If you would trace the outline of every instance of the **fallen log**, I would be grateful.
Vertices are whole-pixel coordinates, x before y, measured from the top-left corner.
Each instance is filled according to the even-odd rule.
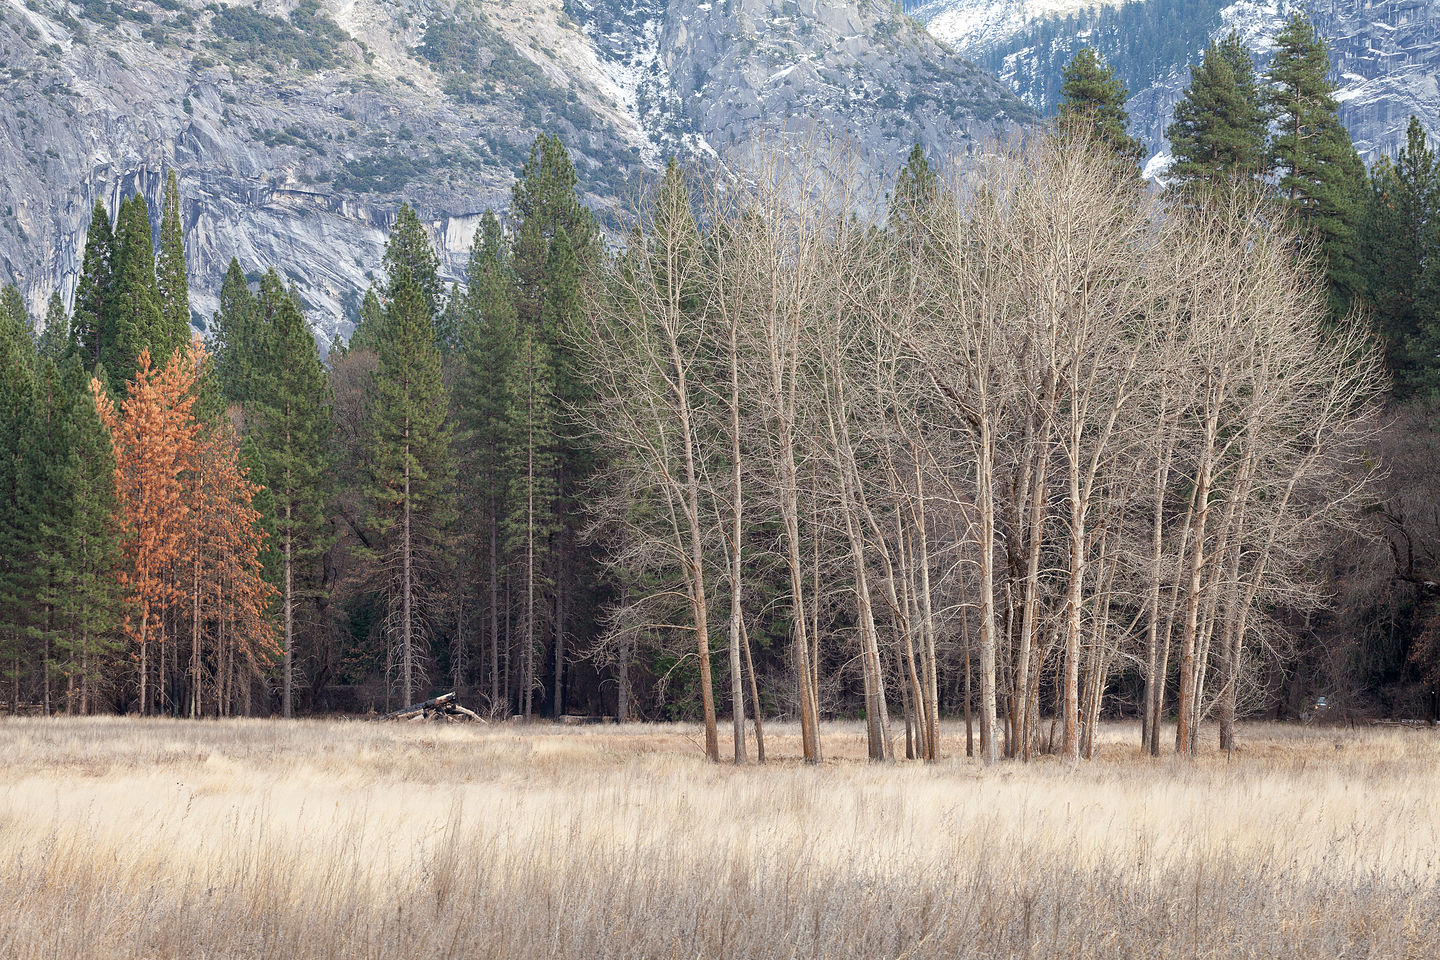
[[[393,711],[379,718],[383,720],[394,720],[409,719],[417,715],[422,716],[427,712],[451,703],[455,700],[456,695],[454,691],[438,696],[424,702]]]

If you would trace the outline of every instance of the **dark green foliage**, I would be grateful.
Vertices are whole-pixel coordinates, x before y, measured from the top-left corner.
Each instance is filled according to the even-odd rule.
[[[70,339],[74,350],[80,355],[88,369],[100,363],[103,323],[107,315],[106,304],[111,285],[115,242],[109,215],[101,201],[97,199],[87,233],[81,274],[75,297]]]
[[[137,194],[121,204],[116,233],[111,286],[106,296],[99,358],[108,375],[111,392],[120,392],[125,382],[133,377],[139,353],[161,329],[162,323],[155,273],[155,265],[147,203],[142,195]],[[156,365],[162,365],[168,357],[155,357]]]
[[[328,509],[334,498],[334,426],[329,382],[312,333],[304,318],[297,292],[285,289],[273,268],[262,279],[256,311],[261,329],[259,358],[247,407],[247,461],[255,466],[252,478],[266,485],[265,497],[256,502],[271,538],[267,569],[277,590],[282,611],[282,630],[291,625],[282,642],[287,664],[293,662],[297,641],[316,632],[314,618],[305,618],[303,602],[319,598],[325,590],[320,559],[332,541]],[[292,715],[292,689],[287,681],[284,691],[284,713]]]
[[[1361,285],[1356,259],[1355,234],[1365,187],[1364,168],[1338,116],[1326,45],[1311,22],[1302,14],[1295,14],[1275,40],[1275,52],[1266,74],[1270,85],[1268,105],[1276,124],[1268,158],[1277,176],[1282,202],[1315,238],[1329,277],[1333,309],[1338,313],[1346,310]]]
[[[512,192],[512,217],[517,224],[514,243],[514,265],[520,292],[520,320],[531,323],[538,322],[544,301],[551,242],[558,232],[564,232],[576,258],[577,266],[595,264],[599,249],[599,231],[593,214],[582,204],[576,191],[577,176],[568,154],[558,137],[543,135],[537,138]]]
[[[256,301],[238,261],[232,258],[222,285],[219,297],[219,308],[211,323],[209,348],[213,354],[213,368],[224,396],[230,403],[241,403],[255,395],[254,381],[262,350],[261,333]]]
[[[414,290],[405,289],[403,294],[418,296],[416,308],[432,319],[432,328],[437,327],[442,308],[442,286],[439,277],[439,262],[424,227],[413,209],[407,204],[402,204],[392,229],[386,250],[384,264],[389,283],[386,289],[387,304],[394,303],[402,291],[395,284],[414,285]],[[431,329],[438,336],[438,330]]]
[[[43,357],[57,362],[69,353],[71,320],[65,309],[60,294],[56,292],[51,295],[37,345],[38,352]]]
[[[1191,66],[1191,81],[1184,97],[1175,109],[1174,121],[1166,130],[1174,159],[1166,173],[1178,184],[1187,188],[1208,187],[1260,178],[1266,167],[1266,116],[1251,57],[1233,30],[1222,43],[1210,43],[1199,66]]]
[[[384,323],[384,315],[379,298],[373,286],[368,288],[362,300],[356,325],[348,345],[352,349],[360,349],[377,350],[380,336]]]
[[[33,436],[33,413],[35,357],[29,331],[29,320],[17,289],[10,285],[0,292],[0,670],[14,677],[27,667],[27,629],[32,619],[31,595],[34,585],[30,552],[36,535],[28,508],[26,483],[29,444]]]
[[[389,597],[391,642],[413,644],[417,665],[423,661],[427,628],[433,622],[434,606],[428,602],[448,581],[449,553],[447,539],[454,508],[454,466],[451,454],[452,430],[436,332],[439,292],[436,258],[414,212],[405,204],[397,217],[386,252],[387,277],[383,302],[383,321],[377,341],[377,365],[367,412],[365,453],[366,491],[378,587]],[[414,688],[402,691],[403,698],[413,695]]]
[[[330,488],[333,426],[329,383],[314,339],[295,293],[284,288],[272,268],[261,286],[259,311],[263,319],[263,364],[257,373],[249,405],[250,437],[256,447],[256,462],[262,464],[275,506],[274,525],[278,544],[291,543],[296,561],[312,562],[327,545],[325,509],[332,495]]]
[[[171,169],[168,175],[164,198],[160,236],[160,247],[156,256],[156,288],[160,312],[160,323],[150,339],[152,354],[164,358],[190,342],[191,314],[189,299],[186,260],[183,245],[183,229],[180,218],[180,199],[175,171]]]
[[[1367,298],[1374,312],[1398,393],[1402,396],[1427,387],[1437,365],[1428,336],[1434,325],[1433,254],[1436,204],[1440,199],[1440,171],[1419,121],[1412,116],[1405,143],[1394,161],[1383,157],[1371,170],[1369,194],[1359,235]]]
[[[353,39],[329,17],[315,0],[303,0],[286,19],[264,13],[250,6],[221,6],[213,14],[212,27],[218,39],[210,42],[211,46],[233,61],[283,68],[292,66],[306,72],[324,69],[345,62],[343,44]]]
[[[1128,95],[1125,86],[1116,76],[1113,70],[1089,46],[1078,51],[1064,69],[1058,115],[1060,123],[1068,129],[1094,137],[1112,151],[1118,164],[1127,170],[1132,169],[1138,178],[1146,150],[1143,144],[1128,134],[1129,117],[1125,104]]]
[[[1101,5],[1069,14],[1038,19],[1016,34],[975,56],[978,65],[995,74],[1005,70],[1005,58],[1022,50],[1041,67],[1016,91],[1043,113],[1053,110],[1059,101],[1064,66],[1081,44],[1095,48],[1129,90],[1141,91],[1168,74],[1174,64],[1187,62],[1206,45],[1213,31],[1220,25],[1220,12],[1230,0],[1168,0],[1164,3],[1130,0],[1117,6]]]

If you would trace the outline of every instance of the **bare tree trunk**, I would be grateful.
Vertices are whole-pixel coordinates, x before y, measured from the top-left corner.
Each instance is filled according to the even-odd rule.
[[[993,445],[988,415],[983,409],[980,416],[979,457],[977,476],[977,505],[980,516],[980,635],[981,698],[980,721],[980,753],[986,763],[994,763],[1000,758],[997,740],[996,636],[994,584],[995,523]]]
[[[756,739],[757,764],[765,764],[765,752],[763,728],[763,714],[750,644],[748,638],[748,632],[743,618],[741,625],[743,651],[748,677]]]
[[[968,627],[968,612],[962,608],[961,612],[962,646],[964,662],[964,710],[966,733],[966,757],[973,757],[975,753],[972,708],[972,699],[971,654],[970,633]]]

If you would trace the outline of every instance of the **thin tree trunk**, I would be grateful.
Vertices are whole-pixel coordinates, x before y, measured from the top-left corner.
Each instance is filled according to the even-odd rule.
[[[747,671],[752,707],[752,712],[755,730],[757,763],[765,764],[765,752],[763,728],[763,714],[750,644],[748,638],[748,631],[742,617],[741,626],[743,652]]]

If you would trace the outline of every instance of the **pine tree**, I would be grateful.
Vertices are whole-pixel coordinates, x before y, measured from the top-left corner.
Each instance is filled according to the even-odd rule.
[[[1345,310],[1362,284],[1356,261],[1355,236],[1365,184],[1363,166],[1338,115],[1327,47],[1317,30],[1303,13],[1296,13],[1275,40],[1275,52],[1268,70],[1268,102],[1277,127],[1270,144],[1270,161],[1279,176],[1278,187],[1283,203],[1316,239],[1329,278],[1333,311],[1339,313]]]
[[[1423,343],[1430,306],[1426,280],[1430,249],[1434,239],[1436,203],[1440,200],[1440,171],[1419,120],[1412,116],[1404,145],[1393,162],[1387,156],[1374,165],[1359,238],[1367,297],[1374,311],[1398,394],[1403,396],[1415,389],[1430,363],[1425,363],[1428,344]]]
[[[442,284],[439,278],[439,262],[424,227],[415,211],[407,204],[401,204],[385,251],[384,264],[389,284],[387,288],[387,306],[394,301],[393,291],[394,277],[401,276],[408,278],[407,284],[414,284],[417,309],[423,308],[431,321],[433,334],[438,344],[442,341],[440,328],[443,312]]]
[[[120,557],[119,534],[114,522],[118,507],[115,492],[115,459],[109,433],[100,419],[89,386],[91,374],[74,355],[62,367],[70,425],[71,502],[66,533],[70,592],[62,601],[63,619],[67,627],[70,661],[67,667],[67,712],[89,713],[96,703],[100,678],[119,650],[120,596],[117,574]]]
[[[544,302],[551,241],[561,230],[567,235],[578,263],[593,268],[598,258],[599,231],[594,216],[580,201],[577,191],[578,178],[567,152],[558,137],[542,135],[537,138],[512,192],[512,218],[517,224],[514,243],[514,267],[520,291],[518,314],[522,323],[538,323]]]
[[[328,546],[327,508],[332,498],[333,428],[329,382],[295,291],[285,291],[273,269],[261,286],[261,315],[266,317],[265,350],[252,402],[251,432],[256,458],[268,489],[266,508],[280,563],[278,582],[281,604],[283,671],[282,708],[284,717],[293,717],[293,698],[297,600],[317,596],[320,585],[315,563]]]
[[[269,609],[276,589],[264,578],[261,558],[267,536],[255,501],[263,491],[243,467],[240,441],[230,421],[221,417],[202,424],[196,439],[192,470],[185,476],[186,497],[191,511],[177,570],[184,587],[184,606],[189,615],[188,711],[192,717],[203,715],[207,673],[212,679],[211,690],[217,713],[225,713],[231,676],[243,666],[246,677],[263,677],[280,654]],[[207,668],[206,647],[212,649]]]
[[[173,167],[168,174],[163,204],[159,249],[156,255],[156,289],[160,314],[160,322],[151,338],[150,346],[155,355],[167,357],[176,349],[188,345],[191,338],[191,315],[188,291],[187,267],[183,244],[183,229],[180,218],[180,201],[176,175]]]
[[[37,350],[42,357],[58,362],[70,351],[71,320],[64,307],[63,301],[57,291],[52,294],[49,300],[42,330],[38,339]]]
[[[527,377],[543,376],[540,382],[522,385],[520,393],[539,398],[523,412],[528,430],[554,431],[535,435],[536,448],[554,452],[553,499],[548,492],[520,500],[542,511],[533,516],[536,530],[556,539],[548,548],[551,570],[547,576],[527,578],[552,586],[550,632],[556,638],[566,637],[575,612],[587,606],[580,586],[598,581],[584,569],[590,558],[580,548],[574,528],[561,523],[561,518],[581,515],[580,492],[594,470],[594,457],[587,442],[563,411],[583,405],[585,388],[569,333],[584,285],[598,268],[601,254],[599,230],[593,214],[579,201],[576,172],[559,137],[539,136],[512,191],[512,219],[515,223],[512,258],[517,290],[516,311],[527,360],[521,363]],[[529,618],[530,628],[539,631],[538,614]],[[540,479],[527,468],[524,476]]]
[[[261,328],[256,300],[238,260],[232,258],[221,286],[218,309],[210,325],[209,349],[213,356],[213,371],[219,383],[221,392],[227,402],[237,404],[246,402],[252,397],[255,371],[262,355]]]
[[[27,628],[31,620],[33,583],[30,554],[35,538],[26,497],[26,478],[30,439],[34,436],[33,415],[35,356],[29,331],[30,322],[18,290],[10,285],[0,292],[0,656],[6,676],[17,684],[28,659]]]
[[[141,350],[151,343],[162,323],[158,293],[156,287],[155,264],[147,202],[142,195],[137,194],[121,204],[116,233],[111,286],[106,298],[100,341],[100,359],[110,378],[109,388],[113,393],[134,375]],[[158,360],[162,365],[169,360],[166,356]]]
[[[349,349],[358,349],[373,350],[377,349],[384,320],[384,314],[379,297],[374,287],[370,286],[362,299],[355,329],[347,345]]]
[[[115,240],[109,215],[102,201],[97,199],[87,232],[80,279],[76,290],[70,338],[72,349],[78,352],[87,368],[93,370],[101,361],[104,326],[108,314],[107,305],[113,281],[113,267]]]
[[[1064,128],[1093,136],[1112,151],[1119,166],[1139,177],[1141,164],[1147,152],[1144,144],[1128,134],[1129,115],[1125,105],[1129,94],[1124,84],[1092,47],[1082,47],[1064,67],[1058,114],[1059,122]]]
[[[522,375],[517,394],[516,427],[518,461],[508,495],[510,510],[506,525],[507,545],[521,567],[524,594],[521,712],[528,721],[534,714],[534,694],[540,681],[536,661],[542,632],[540,609],[553,585],[553,577],[547,573],[553,562],[553,538],[560,529],[560,492],[556,479],[560,458],[554,398],[550,388],[554,375],[548,347],[534,327],[521,327],[519,357]]]
[[[57,363],[42,357],[35,372],[31,419],[20,494],[28,536],[26,560],[34,603],[29,634],[39,660],[42,710],[48,715],[51,711],[51,683],[67,659],[69,630],[64,617],[67,599],[74,594],[73,568],[69,554],[71,517],[75,502],[74,426],[70,400]]]
[[[492,709],[498,709],[501,699],[499,652],[502,620],[500,582],[510,554],[501,534],[511,507],[508,496],[516,474],[516,444],[517,389],[520,384],[515,278],[511,267],[509,243],[494,212],[486,214],[472,244],[466,279],[466,296],[461,316],[461,371],[456,388],[463,445],[469,466],[464,475],[464,498],[468,528],[478,532],[473,541],[477,554],[471,565],[484,571],[483,578],[487,595],[490,698]]]
[[[388,605],[387,632],[397,647],[403,700],[411,703],[421,679],[428,627],[426,608],[436,586],[445,583],[446,534],[453,507],[454,470],[450,455],[451,428],[435,327],[438,290],[434,255],[409,206],[402,206],[386,252],[387,278],[377,366],[368,413],[368,497],[373,514],[380,574]]]
[[[913,146],[905,165],[901,170],[891,197],[888,212],[892,226],[909,228],[919,222],[938,200],[940,191],[938,176],[930,164],[920,143]]]
[[[1166,130],[1174,159],[1166,172],[1177,184],[1185,188],[1212,187],[1258,178],[1264,170],[1266,158],[1266,120],[1252,60],[1236,32],[1232,32],[1222,43],[1210,43],[1199,66],[1191,66],[1191,83],[1174,112],[1174,121]]]

